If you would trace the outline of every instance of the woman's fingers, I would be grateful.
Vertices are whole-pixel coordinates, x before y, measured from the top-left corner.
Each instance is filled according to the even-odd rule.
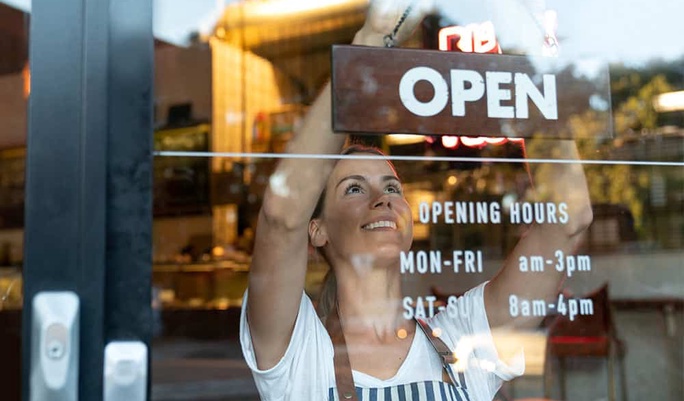
[[[434,11],[434,0],[372,0],[369,9],[364,27],[369,33],[384,36],[392,33],[395,28],[408,8],[412,8],[406,17],[397,33],[396,41],[400,42],[411,34],[417,25],[425,16]]]

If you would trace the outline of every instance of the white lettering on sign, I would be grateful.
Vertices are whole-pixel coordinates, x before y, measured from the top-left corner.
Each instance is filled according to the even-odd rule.
[[[452,250],[450,260],[447,255],[443,259],[441,250],[433,250],[427,251],[419,250],[419,251],[400,252],[401,270],[401,274],[438,274],[442,273],[442,266],[448,270],[452,268],[454,273],[483,273],[483,254],[481,250],[474,251],[470,250]]]
[[[445,224],[486,224],[490,223],[497,224],[501,224],[501,205],[497,202],[448,201],[443,202],[432,202],[432,204],[425,202],[419,203],[419,219],[420,223],[425,224],[431,223],[436,224],[442,219]]]
[[[493,118],[514,118],[514,110],[513,106],[504,106],[500,103],[503,101],[510,101],[512,98],[511,89],[506,89],[501,87],[501,84],[510,84],[512,81],[512,77],[510,73],[504,72],[486,72],[486,81],[487,103],[488,117]]]
[[[418,116],[427,117],[433,116],[441,112],[447,104],[449,96],[449,92],[448,85],[439,72],[428,67],[415,67],[405,73],[400,82],[399,88],[401,101],[407,109]],[[434,95],[432,100],[428,102],[422,102],[415,97],[414,88],[417,82],[423,80],[428,81],[432,86],[434,90]]]
[[[466,116],[466,103],[475,102],[486,96],[487,116],[491,118],[528,119],[529,115],[528,101],[532,102],[547,120],[558,120],[556,82],[555,74],[543,74],[541,91],[527,74],[498,71],[486,72],[484,77],[478,72],[473,70],[457,69],[450,70],[450,84],[446,81],[438,71],[428,67],[414,67],[403,75],[399,85],[399,93],[402,104],[413,114],[423,117],[430,117],[439,114],[447,105],[451,94],[452,117],[462,117]],[[426,81],[433,87],[434,95],[430,101],[424,102],[416,98],[414,91],[416,84],[420,81]],[[504,103],[514,101],[514,105]]]
[[[533,203],[525,202],[521,203],[515,202],[510,205],[510,222],[513,224],[530,224],[534,223],[541,224],[567,224],[569,220],[568,209],[567,203],[563,202],[556,204],[551,202]]]
[[[591,257],[588,255],[566,255],[563,250],[556,250],[553,254],[553,258],[539,255],[523,256],[519,256],[519,270],[522,272],[543,273],[546,266],[553,266],[557,272],[565,272],[569,278],[578,272],[591,272]]]
[[[452,98],[452,115],[455,116],[462,117],[466,115],[465,106],[466,102],[471,102],[480,99],[485,93],[485,84],[483,78],[478,72],[470,70],[451,70]],[[468,88],[466,88],[466,81],[468,84]]]
[[[433,295],[419,296],[415,298],[408,296],[403,298],[402,303],[404,311],[403,315],[405,319],[410,320],[417,318],[429,318],[439,313],[446,313],[451,318],[456,318],[469,319],[472,314],[472,308],[474,307],[470,298],[464,297],[449,296],[446,301],[439,300]]]
[[[544,117],[549,120],[558,120],[556,85],[555,76],[548,74],[543,74],[543,81],[544,93],[543,96],[527,74],[516,73],[515,78],[516,104],[516,118],[523,119],[529,118],[528,104],[527,98],[531,99],[533,103],[537,106]]]
[[[501,224],[502,205],[498,202],[448,201],[442,202],[420,202],[418,209],[418,221],[422,224],[436,224],[440,223],[451,224]],[[564,202],[557,203],[551,202],[512,202],[508,209],[511,224],[565,224],[569,223],[568,205]]]

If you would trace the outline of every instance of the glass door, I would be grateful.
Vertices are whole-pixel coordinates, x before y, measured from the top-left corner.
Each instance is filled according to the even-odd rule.
[[[26,184],[23,259],[23,290],[21,350],[21,400],[147,399],[149,391],[149,345],[151,334],[151,172],[153,68],[152,3],[148,1],[94,1],[72,0],[57,2],[39,0],[30,3],[30,94],[28,102],[28,132],[26,140]]]

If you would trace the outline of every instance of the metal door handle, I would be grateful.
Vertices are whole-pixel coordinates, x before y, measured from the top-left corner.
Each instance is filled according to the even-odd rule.
[[[104,401],[145,401],[147,394],[148,354],[147,346],[143,342],[137,341],[117,341],[108,343],[105,349],[104,384]]]
[[[32,317],[30,401],[78,401],[79,343],[80,300],[74,292],[42,292],[35,295],[32,302]]]

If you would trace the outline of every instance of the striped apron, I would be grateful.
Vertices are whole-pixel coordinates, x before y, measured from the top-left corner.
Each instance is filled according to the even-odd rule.
[[[379,388],[367,388],[355,387],[359,401],[470,401],[463,372],[455,376],[449,365],[449,374],[454,384],[438,381],[431,381],[417,382],[389,387]],[[344,401],[339,398],[338,393],[335,388],[330,388],[328,401]]]

